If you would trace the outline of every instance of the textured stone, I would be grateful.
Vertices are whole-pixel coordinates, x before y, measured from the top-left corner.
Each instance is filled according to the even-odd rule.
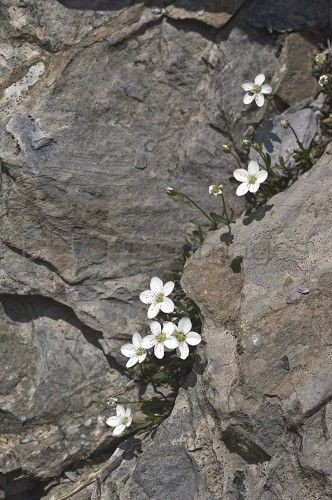
[[[184,388],[180,391],[172,414],[159,428],[153,440],[147,438],[139,445],[143,452],[129,464],[123,460],[116,470],[109,468],[99,489],[101,500],[113,496],[122,500],[133,498],[190,499],[224,499],[269,500],[273,498],[298,498],[326,500],[331,494],[331,446],[328,428],[332,388],[331,369],[331,315],[329,306],[332,292],[330,247],[331,235],[331,158],[326,156],[288,190],[272,198],[266,211],[251,220],[246,217],[237,221],[233,230],[234,242],[228,246],[224,243],[224,230],[211,234],[202,247],[188,262],[183,279],[183,286],[200,307],[204,318],[203,336],[206,343],[198,349],[199,358]],[[303,295],[296,290],[303,285],[310,291]],[[122,449],[132,446],[129,442],[122,445]]]

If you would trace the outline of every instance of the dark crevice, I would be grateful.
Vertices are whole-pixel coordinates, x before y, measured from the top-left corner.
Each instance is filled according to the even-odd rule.
[[[102,351],[111,369],[118,371],[121,375],[126,375],[126,371],[111,354],[105,354],[100,341],[103,339],[103,333],[90,327],[81,321],[72,309],[68,306],[51,298],[38,295],[0,294],[0,303],[2,304],[5,314],[13,321],[17,323],[27,323],[42,317],[47,317],[56,321],[62,320],[81,331],[86,341],[96,348]]]
[[[229,426],[222,434],[222,438],[225,445],[230,452],[231,453],[235,453],[242,457],[248,464],[257,464],[265,462],[270,461],[271,456],[256,443],[250,438],[244,430],[238,427]]]

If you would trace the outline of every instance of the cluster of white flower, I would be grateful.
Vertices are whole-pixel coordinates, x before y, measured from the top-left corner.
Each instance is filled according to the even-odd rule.
[[[189,356],[189,345],[193,346],[198,345],[201,341],[201,337],[198,333],[191,331],[192,325],[190,318],[181,318],[177,325],[171,321],[166,321],[162,323],[153,320],[150,325],[150,329],[151,333],[143,338],[137,331],[132,336],[132,343],[127,343],[121,347],[121,353],[125,356],[129,358],[126,364],[127,369],[133,366],[137,363],[142,363],[145,359],[149,349],[153,349],[154,355],[159,359],[164,358],[165,349],[172,350],[176,349],[179,357],[184,360]],[[174,289],[174,282],[170,281],[164,285],[161,279],[157,277],[153,277],[150,282],[150,289],[143,291],[140,295],[140,300],[145,304],[149,304],[148,312],[147,314],[149,319],[154,318],[161,311],[165,313],[170,313],[174,311],[175,307],[173,301],[168,297]]]

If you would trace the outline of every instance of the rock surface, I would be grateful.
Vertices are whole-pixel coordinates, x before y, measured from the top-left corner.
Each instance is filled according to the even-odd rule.
[[[311,102],[317,91],[308,61],[299,69],[298,58],[310,57],[316,43],[301,43],[301,35],[293,33],[276,37],[261,26],[261,12],[246,1],[194,2],[74,0],[0,0],[0,147],[1,169],[0,227],[0,358],[5,361],[0,377],[0,484],[8,497],[40,498],[48,484],[76,482],[75,474],[82,469],[84,478],[98,466],[110,454],[116,444],[104,424],[108,399],[124,392],[130,400],[138,396],[119,350],[134,329],[141,329],[146,312],[137,296],[153,274],[162,276],[182,254],[185,234],[191,232],[198,215],[192,208],[162,195],[166,186],[180,187],[211,209],[216,201],[207,196],[208,185],[221,181],[236,215],[243,213],[245,200],[236,197],[229,179],[236,163],[222,151],[222,143],[239,143],[261,119],[271,119],[271,109],[243,106],[241,83],[263,70],[282,99],[280,110],[307,99],[304,111],[312,117]],[[215,479],[221,465],[209,457],[209,438],[205,434],[205,410],[196,408],[195,417],[203,442],[202,463],[210,461],[211,475],[200,484],[193,475],[190,457],[179,442],[177,451],[169,451],[167,462],[171,471],[180,460],[203,498],[207,491],[221,492]],[[195,387],[181,393],[173,414],[159,432],[174,419],[174,432],[181,436],[181,424],[192,433],[182,402],[187,397],[199,402]],[[307,435],[300,460],[304,464],[310,462],[310,450],[316,438],[307,419]],[[323,432],[314,464],[325,472]],[[129,452],[120,449],[109,460],[113,470]],[[146,471],[148,497],[161,494]],[[176,490],[186,499],[186,491],[178,474]],[[300,93],[291,83],[296,73],[298,84],[306,83]],[[305,14],[312,24],[317,15],[309,9]],[[131,458],[138,451],[133,437]],[[277,2],[280,12],[288,2]],[[144,454],[147,471],[150,454]],[[234,484],[242,484],[240,472]],[[312,140],[313,125],[306,136]],[[86,462],[95,464],[86,472]],[[122,475],[124,464],[114,474]],[[130,471],[132,459],[125,464]]]
[[[183,280],[184,288],[200,307],[204,317],[203,332],[205,343],[198,351],[200,357],[184,388],[180,391],[172,414],[159,428],[153,440],[146,438],[136,448],[144,451],[130,462],[120,450],[116,452],[99,488],[99,498],[140,499],[231,499],[262,500],[294,498],[325,500],[332,494],[330,421],[332,388],[331,365],[331,322],[332,266],[330,250],[332,213],[331,157],[327,155],[287,191],[272,198],[266,211],[259,213],[250,221],[247,217],[238,220],[233,230],[234,242],[228,246],[224,243],[224,230],[213,233],[187,264]],[[132,450],[133,442],[129,440],[121,449]],[[116,458],[121,463],[114,472]],[[96,494],[96,486],[91,495]]]

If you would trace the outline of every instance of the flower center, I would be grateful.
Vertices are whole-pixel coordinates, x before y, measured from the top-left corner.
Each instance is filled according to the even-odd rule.
[[[180,331],[176,333],[175,336],[179,343],[180,342],[184,342],[186,339],[186,334],[182,331]]]
[[[257,181],[257,177],[254,175],[250,175],[248,179],[248,183],[251,184],[255,184]]]
[[[158,293],[156,296],[156,302],[159,303],[163,302],[163,301],[165,297],[164,293]]]
[[[129,423],[129,418],[128,416],[124,416],[122,419],[122,425],[127,426]]]
[[[156,337],[157,342],[160,342],[161,343],[165,341],[167,337],[166,336],[162,331],[161,333],[159,333]]]
[[[144,348],[140,347],[138,349],[137,347],[136,354],[137,356],[141,356],[141,355],[145,354],[146,350]]]
[[[252,91],[254,94],[258,94],[261,93],[262,87],[261,85],[254,84]]]

